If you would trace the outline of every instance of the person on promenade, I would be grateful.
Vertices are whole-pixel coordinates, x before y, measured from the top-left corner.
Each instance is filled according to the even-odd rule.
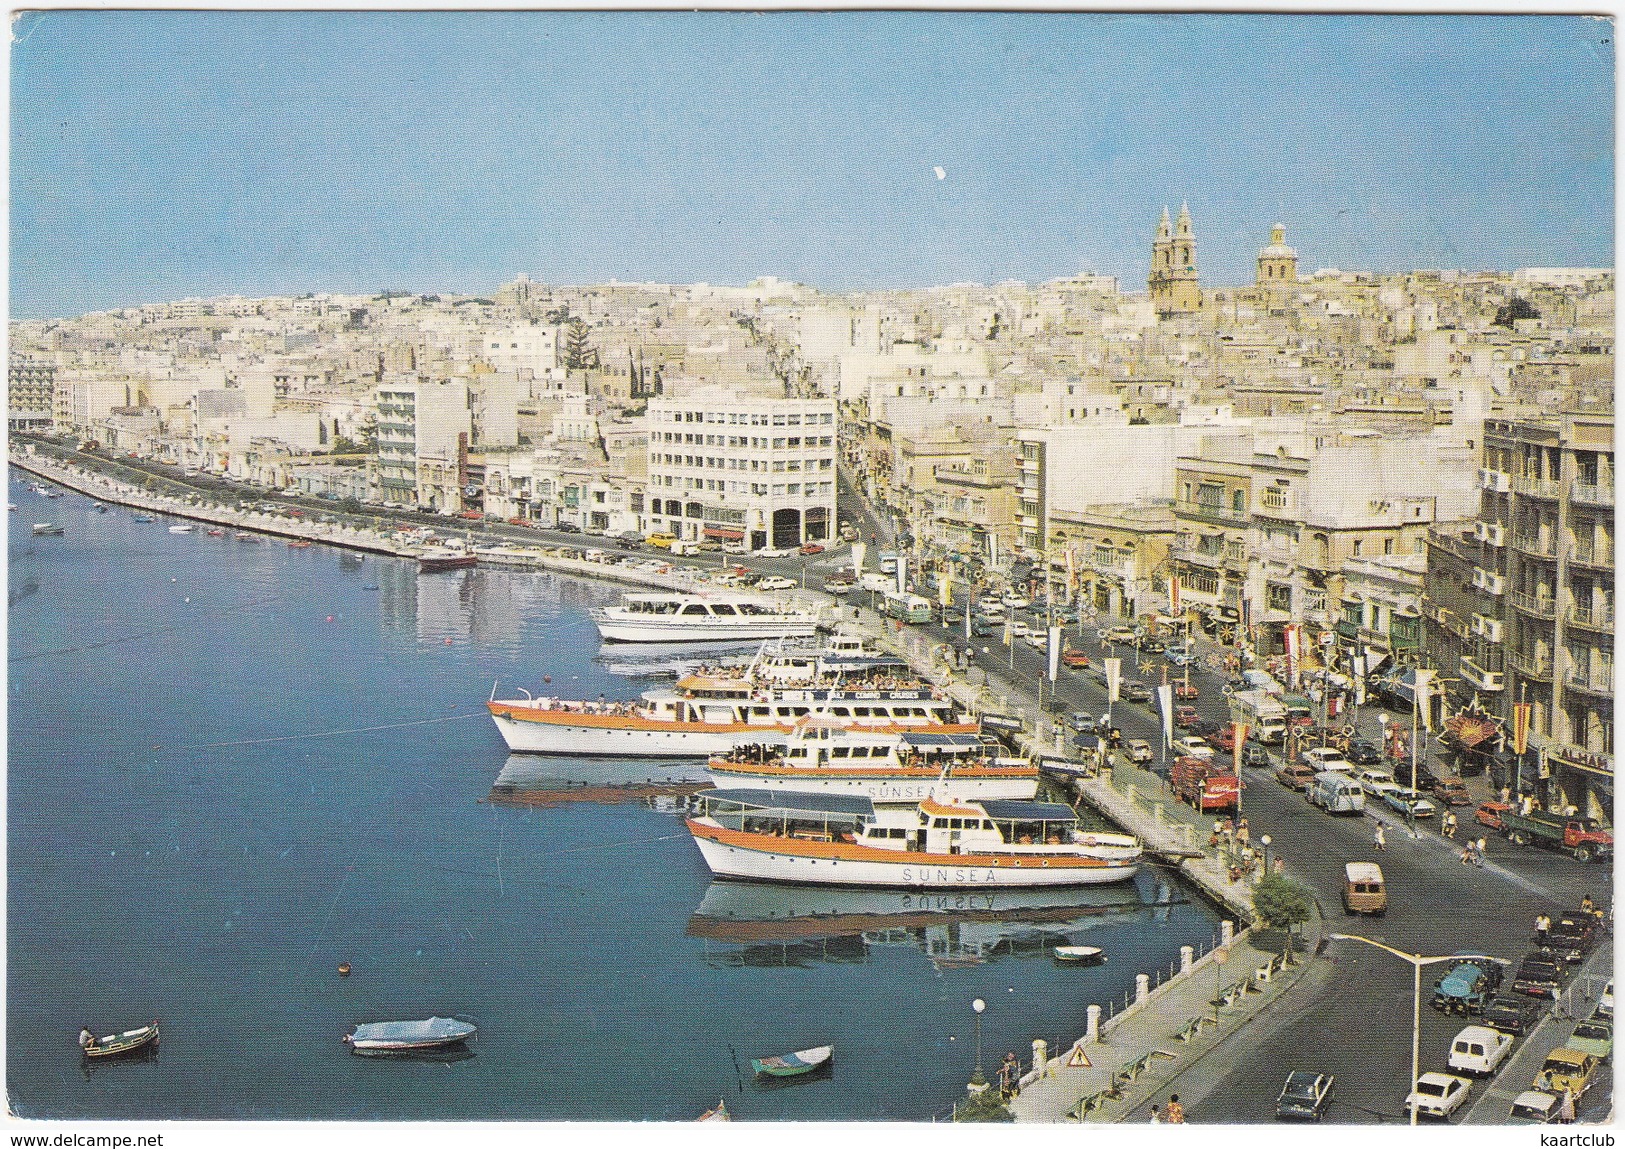
[[[1153,1104],[1150,1109],[1149,1123],[1156,1124],[1162,1123],[1163,1119],[1159,1112],[1158,1106]]]
[[[1565,1088],[1561,1095],[1556,1120],[1560,1124],[1573,1124],[1576,1117],[1576,1105],[1574,1091]]]
[[[1384,828],[1382,824],[1378,823],[1374,831],[1373,842],[1374,851],[1386,851],[1386,842]]]
[[[1243,817],[1238,821],[1235,831],[1235,840],[1238,847],[1243,850],[1249,849],[1250,843],[1250,833],[1247,819]]]
[[[1454,813],[1447,811],[1442,820],[1442,834],[1446,838],[1454,841],[1458,826],[1457,819]]]
[[[1183,1107],[1177,1094],[1172,1094],[1166,1107],[1164,1119],[1166,1123],[1175,1124],[1185,1124],[1185,1117]]]
[[[1018,1093],[1017,1083],[1019,1079],[1019,1062],[1017,1056],[1014,1052],[1007,1052],[998,1071],[1001,1094],[1004,1100],[1008,1100]]]
[[[1550,926],[1550,919],[1545,913],[1541,913],[1536,916],[1534,924],[1535,932],[1535,945],[1544,946]]]

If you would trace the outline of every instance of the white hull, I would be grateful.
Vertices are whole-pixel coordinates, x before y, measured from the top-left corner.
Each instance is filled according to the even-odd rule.
[[[713,762],[708,771],[713,784],[720,788],[739,787],[791,792],[862,796],[880,803],[917,803],[931,797],[969,801],[988,799],[1033,799],[1037,789],[1037,777],[983,778],[949,777],[944,780],[934,773],[913,779],[854,774],[844,777],[835,771],[812,769],[797,772],[793,775],[764,775],[748,771],[734,771]]]
[[[605,756],[699,758],[723,755],[739,747],[754,743],[783,744],[790,732],[771,726],[741,730],[706,730],[696,723],[670,723],[666,729],[597,726],[520,721],[501,715],[492,715],[498,729],[511,751],[530,753]]]
[[[723,843],[695,834],[695,840],[712,873],[718,876],[763,881],[923,889],[978,889],[1075,886],[1123,882],[1133,877],[1140,867],[1137,862],[1106,863],[1091,867],[1065,866],[1045,867],[1035,864],[1021,866],[977,864],[949,856],[900,853],[897,862],[802,856]]]
[[[722,619],[687,621],[675,618],[668,621],[651,618],[634,620],[609,617],[600,612],[593,619],[605,641],[656,643],[687,641],[733,641],[812,637],[816,632],[816,619],[802,615],[758,617],[752,620]]]

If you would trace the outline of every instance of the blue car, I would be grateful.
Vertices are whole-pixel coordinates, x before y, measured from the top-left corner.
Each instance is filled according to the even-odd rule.
[[[1169,648],[1163,653],[1166,660],[1177,666],[1184,666],[1196,661],[1196,655],[1188,647],[1174,646]]]

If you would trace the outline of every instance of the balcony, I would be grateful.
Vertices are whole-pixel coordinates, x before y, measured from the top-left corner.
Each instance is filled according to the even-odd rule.
[[[1613,548],[1606,546],[1599,547],[1587,542],[1575,541],[1568,554],[1568,562],[1595,569],[1612,571],[1614,567]]]
[[[1489,469],[1479,469],[1479,484],[1482,490],[1505,493],[1511,489],[1511,482],[1510,475],[1506,472]]]
[[[1474,538],[1491,546],[1499,547],[1506,546],[1506,531],[1502,523],[1480,521],[1474,524]]]
[[[1572,625],[1602,632],[1611,632],[1614,621],[1614,611],[1610,606],[1586,607],[1576,604],[1570,604],[1564,614],[1565,621]]]
[[[1563,682],[1567,688],[1579,690],[1611,698],[1613,694],[1612,677],[1611,669],[1600,670],[1588,673],[1584,668],[1575,667],[1568,670],[1564,676]]]
[[[1492,659],[1486,658],[1464,657],[1459,660],[1462,678],[1479,690],[1486,692],[1498,692],[1505,690],[1505,677],[1503,671],[1490,669],[1483,663],[1489,663]]]
[[[1214,504],[1180,500],[1175,503],[1175,515],[1182,515],[1218,525],[1247,526],[1252,522],[1248,512],[1235,512],[1220,504]]]
[[[1559,481],[1526,476],[1516,476],[1513,480],[1513,489],[1521,495],[1552,499],[1560,499],[1562,492],[1562,485]]]
[[[1612,486],[1589,484],[1576,481],[1571,485],[1570,494],[1571,501],[1605,507],[1614,507],[1614,494]]]
[[[1509,597],[1513,606],[1527,614],[1547,620],[1552,620],[1556,618],[1555,598],[1530,595],[1514,591]]]
[[[1552,663],[1550,657],[1542,657],[1521,652],[1512,652],[1507,659],[1515,669],[1527,677],[1544,680],[1550,680],[1552,676]]]
[[[1555,546],[1549,537],[1543,540],[1540,536],[1514,533],[1512,537],[1512,544],[1514,548],[1527,555],[1549,559],[1556,559]]]

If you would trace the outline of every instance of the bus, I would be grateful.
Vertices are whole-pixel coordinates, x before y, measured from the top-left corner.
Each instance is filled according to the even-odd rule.
[[[931,602],[924,597],[907,593],[902,594],[892,591],[885,594],[879,608],[883,614],[910,624],[927,623],[933,621],[933,610]]]

